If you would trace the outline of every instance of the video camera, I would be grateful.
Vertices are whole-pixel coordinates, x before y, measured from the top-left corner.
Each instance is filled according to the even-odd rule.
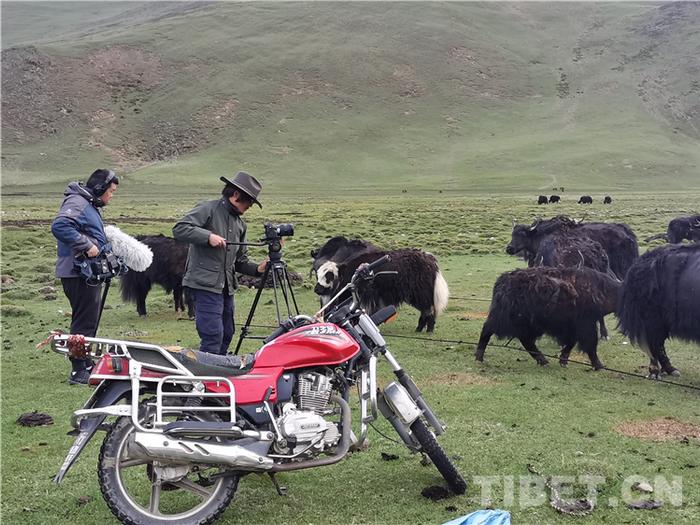
[[[91,285],[97,285],[109,281],[113,278],[126,273],[128,269],[122,258],[114,254],[108,244],[100,252],[97,256],[90,258],[86,257],[75,262],[78,273]]]
[[[294,236],[294,229],[293,225],[288,223],[276,225],[270,223],[264,224],[265,236],[261,241],[267,243],[270,254],[280,252],[282,248],[281,238],[287,236]]]

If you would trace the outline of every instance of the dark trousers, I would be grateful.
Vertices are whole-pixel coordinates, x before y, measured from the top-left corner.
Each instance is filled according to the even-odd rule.
[[[72,313],[71,320],[70,333],[83,335],[87,337],[94,337],[97,330],[97,324],[101,303],[101,296],[102,286],[90,286],[80,277],[73,278],[62,278],[61,280],[64,292],[70,302]],[[74,371],[82,370],[92,365],[91,360],[71,359],[72,366]]]
[[[229,295],[226,291],[222,294],[192,288],[191,293],[194,297],[195,305],[195,316],[196,326],[200,339],[200,351],[216,354],[225,355],[233,337],[234,331],[234,305],[233,296]]]

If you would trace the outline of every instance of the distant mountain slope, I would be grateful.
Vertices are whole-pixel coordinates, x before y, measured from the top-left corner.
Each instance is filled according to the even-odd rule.
[[[55,30],[33,41],[26,29],[10,31],[9,41],[26,44],[2,50],[3,185],[63,180],[89,162],[106,162],[158,183],[166,160],[171,183],[187,183],[195,173],[221,165],[245,165],[297,183],[312,185],[329,180],[342,187],[360,184],[399,188],[404,185],[451,190],[514,190],[555,186],[631,188],[699,186],[700,141],[700,3],[667,3],[254,3],[236,4],[157,3],[113,6],[101,16],[72,7],[61,15]],[[24,28],[39,16],[30,2],[13,11],[3,8],[3,26]]]

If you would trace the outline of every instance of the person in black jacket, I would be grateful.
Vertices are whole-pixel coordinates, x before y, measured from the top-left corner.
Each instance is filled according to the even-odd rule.
[[[263,208],[257,199],[262,188],[258,180],[245,172],[238,172],[232,182],[224,177],[219,178],[226,184],[219,199],[202,202],[184,216],[173,228],[174,239],[190,244],[183,285],[189,289],[195,302],[195,321],[200,340],[200,351],[218,354],[226,354],[234,333],[234,308],[233,293],[238,286],[236,272],[254,276],[260,276],[266,268],[267,260],[259,264],[249,261],[246,247],[228,243],[245,242],[247,226],[242,216],[254,203]]]
[[[64,199],[51,227],[52,234],[58,239],[56,271],[56,277],[61,279],[63,290],[69,301],[72,308],[70,333],[93,337],[96,333],[101,300],[101,285],[89,285],[76,269],[78,260],[85,257],[96,257],[107,243],[100,208],[108,204],[119,184],[119,179],[112,170],[98,169],[92,173],[85,185],[78,182],[71,182],[64,191]],[[87,384],[93,362],[88,359],[71,359],[72,369],[69,379],[69,384]]]

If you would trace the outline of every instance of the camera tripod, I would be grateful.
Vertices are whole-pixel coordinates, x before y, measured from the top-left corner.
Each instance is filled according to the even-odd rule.
[[[286,305],[287,319],[299,314],[298,306],[296,301],[287,269],[286,262],[282,259],[281,246],[278,242],[268,243],[269,261],[260,279],[255,297],[245,323],[241,328],[241,332],[235,349],[234,354],[238,354],[244,338],[257,339],[266,339],[262,336],[253,336],[249,335],[249,329],[261,296],[270,275],[272,275],[272,280],[273,296],[278,325],[281,325],[283,321],[280,310],[280,301],[278,295],[278,288]]]

